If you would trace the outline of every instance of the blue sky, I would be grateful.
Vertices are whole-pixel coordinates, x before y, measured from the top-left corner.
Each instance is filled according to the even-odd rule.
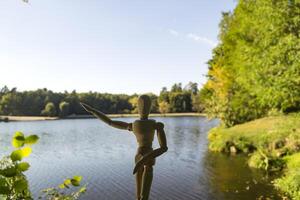
[[[127,94],[153,92],[158,94],[163,86],[170,87],[173,83],[180,82],[184,85],[191,81],[199,83],[200,87],[206,80],[205,75],[207,71],[206,62],[211,58],[211,51],[217,43],[218,27],[221,17],[221,12],[232,10],[237,2],[233,0],[90,0],[30,0],[29,4],[24,3],[20,0],[0,0],[0,86],[16,87],[20,90],[28,90],[46,87],[55,91],[92,91]]]

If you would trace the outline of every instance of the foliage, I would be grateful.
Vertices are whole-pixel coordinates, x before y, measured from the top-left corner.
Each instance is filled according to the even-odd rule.
[[[182,86],[181,83],[175,84],[172,86],[170,91],[168,91],[166,87],[163,87],[158,98],[158,102],[159,110],[161,113],[172,112],[192,112],[197,111],[199,112],[201,110],[196,109],[198,105],[198,101],[194,100],[198,95],[198,90],[197,83],[189,82],[182,90]]]
[[[52,117],[56,115],[56,110],[55,106],[52,102],[48,102],[50,103],[47,103],[44,110],[42,110],[41,114],[45,116],[50,116]]]
[[[228,128],[222,126],[212,129],[209,134],[208,138],[210,142],[209,149],[213,151],[226,152],[230,153],[230,147],[234,147],[240,152],[247,153],[249,156],[248,165],[251,167],[269,171],[276,171],[285,169],[285,175],[274,182],[276,187],[290,195],[292,199],[300,199],[300,174],[299,170],[300,164],[300,113],[293,113],[287,115],[277,114],[272,116],[259,119],[232,127]]]
[[[158,113],[159,111],[158,99],[157,95],[156,95],[152,93],[148,93],[146,94],[150,97],[151,101],[151,112],[154,113]]]
[[[277,157],[272,155],[267,152],[265,152],[262,150],[259,149],[252,154],[251,155],[248,161],[248,163],[249,167],[261,169],[268,171],[278,171],[282,169],[284,167],[285,163],[280,157]]]
[[[202,98],[200,94],[200,93],[195,94],[197,95],[193,95],[191,96],[192,100],[192,110],[196,112],[200,113],[204,111],[204,104],[202,102]]]
[[[132,109],[131,113],[135,113],[134,114],[138,113],[138,107],[137,109],[138,103],[138,96],[135,96],[131,98],[130,97],[129,101],[132,107]]]
[[[169,102],[169,95],[170,93],[166,87],[165,88],[164,86],[160,92],[158,99],[158,103],[159,102],[165,101],[163,102]]]
[[[32,150],[30,145],[36,144],[40,138],[36,135],[30,135],[26,137],[23,133],[18,131],[14,135],[11,142],[15,150],[8,156],[4,156],[0,161],[0,199],[20,200],[19,199],[29,200],[33,199],[30,191],[28,182],[24,173],[25,171],[29,170],[30,166],[29,162],[24,162],[23,159],[29,156]],[[86,186],[82,187],[77,191],[66,194],[64,188],[70,188],[71,185],[75,187],[79,187],[82,177],[80,176],[74,176],[73,178],[65,180],[63,184],[58,189],[54,188],[50,188],[43,191],[44,195],[40,197],[42,198],[52,200],[56,199],[63,200],[71,200],[78,199],[78,197],[86,191]]]
[[[9,89],[6,85],[0,91],[0,115],[38,116],[40,115],[65,117],[73,114],[78,115],[87,114],[86,112],[79,103],[80,102],[86,103],[105,113],[110,114],[137,113],[137,101],[138,95],[113,94],[92,92],[84,93],[77,93],[75,90],[70,93],[66,92],[62,93],[56,93],[46,89],[40,89],[33,91],[18,92],[16,88]],[[198,94],[197,83],[190,82],[182,89],[181,83],[175,84],[172,87],[171,91],[169,91],[164,87],[158,96],[149,92],[148,94],[152,102],[152,106],[151,113],[159,113],[159,103],[163,101],[169,104],[168,112],[185,112],[200,111],[197,107],[198,101],[193,100]]]
[[[15,88],[9,90],[5,85],[0,91],[0,115],[38,116],[42,114],[44,115],[53,116],[55,111],[57,115],[61,115],[65,116],[67,109],[67,105],[69,106],[67,114],[87,114],[79,103],[80,101],[85,102],[90,105],[106,113],[124,113],[129,111],[132,109],[131,105],[128,100],[129,100],[130,96],[121,94],[120,95],[116,94],[116,95],[105,93],[104,94],[100,93],[93,92],[83,93],[77,93],[76,91],[60,93],[55,93],[50,90],[46,89],[40,89],[33,91],[26,91],[20,92]],[[50,108],[46,109],[48,103],[54,103],[54,108],[52,104]],[[60,104],[64,105],[63,109],[66,109],[62,112]],[[69,104],[62,104],[64,102]],[[56,112],[59,110],[61,112]]]
[[[69,114],[70,104],[67,102],[64,101],[60,103],[59,106],[60,113],[60,117],[64,117],[68,115]]]
[[[286,193],[294,200],[299,200],[300,198],[300,169],[299,171],[300,163],[300,153],[296,153],[296,154],[289,156],[286,157],[285,160],[287,164],[287,169],[284,176],[275,180],[274,184],[277,188]]]
[[[198,84],[193,82],[189,82],[184,88],[184,90],[192,94],[192,95],[196,95],[197,94],[199,90],[198,89]]]
[[[161,101],[159,104],[159,112],[164,114],[170,112],[170,107],[169,103],[165,102],[166,101]]]
[[[180,83],[175,83],[171,88],[171,92],[174,93],[178,92],[182,92],[182,84]]]
[[[21,161],[27,157],[31,154],[31,146],[37,142],[39,138],[37,135],[32,135],[25,137],[22,132],[16,132],[12,139],[12,144],[15,149],[9,156],[4,156],[0,161],[0,197],[8,199],[32,199],[28,184],[26,177],[23,172],[27,171],[30,167],[29,163]]]
[[[208,80],[203,89],[209,91],[203,101],[205,105],[205,112],[220,118],[226,126],[230,126],[248,121],[265,116],[271,109],[275,109],[285,113],[294,112],[300,110],[300,64],[299,58],[300,54],[300,1],[295,1],[277,0],[279,1],[263,0],[252,1],[244,0],[239,0],[238,4],[233,13],[223,13],[223,18],[220,24],[220,42],[213,52],[213,57],[209,62]]]
[[[208,138],[210,142],[209,146],[210,150],[214,151],[225,152],[229,152],[229,147],[234,146],[242,152],[247,153],[252,152],[248,150],[251,148],[250,150],[256,150],[260,149],[270,153],[272,155],[281,157],[285,154],[291,154],[296,152],[300,150],[300,115],[292,113],[292,114],[273,117],[268,117],[259,119],[239,125],[233,127],[227,128],[221,126],[210,130]],[[248,148],[242,148],[248,146]]]
[[[80,196],[81,195],[86,192],[86,186],[84,186],[74,192],[69,192],[69,194],[66,194],[65,189],[72,190],[72,187],[76,187],[80,186],[80,181],[81,183],[82,177],[80,176],[73,176],[75,177],[64,180],[64,182],[57,187],[53,188],[48,188],[43,190],[41,196],[38,198],[53,200],[75,200],[79,198]]]
[[[169,97],[170,101],[170,105],[172,113],[173,112],[190,112],[192,111],[191,98],[191,94],[186,92],[171,92]]]

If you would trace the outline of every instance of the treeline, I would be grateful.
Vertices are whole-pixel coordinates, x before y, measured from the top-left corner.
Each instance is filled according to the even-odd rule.
[[[200,96],[205,108],[205,112],[222,119],[227,126],[238,124],[267,115],[271,112],[279,112],[283,113],[296,112],[300,110],[300,2],[293,0],[278,0],[274,1],[270,0],[239,0],[237,6],[233,12],[228,12],[223,14],[223,18],[220,24],[219,45],[213,50],[213,57],[209,62],[208,80],[201,91]]]
[[[81,106],[79,102],[84,102],[108,114],[118,114],[137,113],[137,104],[138,94],[131,95],[121,94],[113,94],[93,92],[77,93],[75,90],[70,93],[66,91],[64,92],[56,92],[46,89],[38,89],[34,91],[19,91],[15,88],[10,89],[5,85],[0,91],[0,115],[34,116],[57,116],[64,117],[70,115],[77,115],[88,114]],[[198,99],[199,95],[197,83],[190,83],[183,88],[181,84],[182,83],[174,84],[169,91],[164,87],[158,96],[154,94],[148,94],[152,100],[152,113],[185,112],[200,112],[204,109],[198,106]]]

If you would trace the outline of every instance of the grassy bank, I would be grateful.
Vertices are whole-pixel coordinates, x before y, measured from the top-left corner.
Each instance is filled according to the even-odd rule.
[[[300,114],[290,114],[286,115],[268,117],[256,120],[229,128],[218,127],[211,130],[208,138],[210,142],[209,149],[213,151],[229,153],[233,154],[238,153],[245,153],[249,156],[248,163],[249,167],[259,168],[270,171],[284,170],[284,176],[278,179],[274,183],[275,186],[290,195],[294,199],[300,199],[300,152],[300,126]]]
[[[278,188],[283,191],[295,200],[299,200],[300,198],[300,153],[297,153],[292,155],[284,157],[284,160],[286,164],[285,175],[279,179],[275,180],[274,185]]]

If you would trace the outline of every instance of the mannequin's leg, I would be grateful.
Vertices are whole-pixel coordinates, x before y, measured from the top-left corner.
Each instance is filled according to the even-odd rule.
[[[135,176],[137,177],[135,177],[136,179],[136,198],[137,200],[141,200],[142,190],[142,183],[143,173],[144,169],[142,168],[139,170],[138,170]]]
[[[141,200],[148,200],[149,198],[150,192],[153,176],[153,169],[152,165],[145,165],[144,168],[143,176],[142,191],[142,196]]]

